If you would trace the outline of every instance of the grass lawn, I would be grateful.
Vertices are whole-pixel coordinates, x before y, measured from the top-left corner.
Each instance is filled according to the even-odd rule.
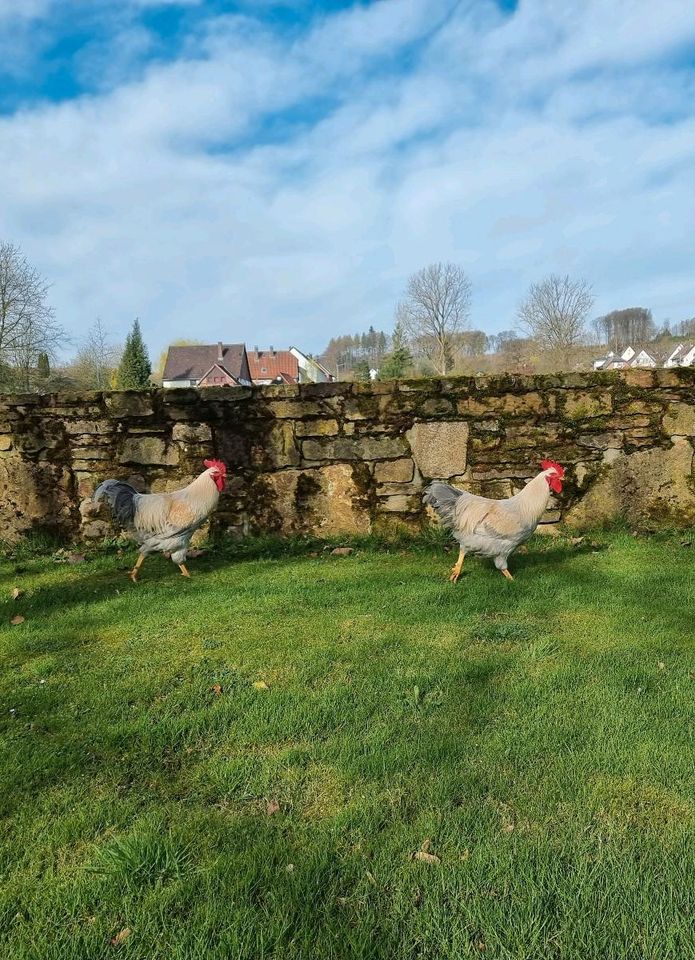
[[[163,558],[148,559],[137,587],[124,574],[132,555],[104,550],[75,565],[26,554],[6,555],[0,566],[0,957],[10,960],[89,960],[103,957],[265,960],[522,958],[685,960],[694,956],[695,846],[695,649],[695,549],[673,534],[641,539],[615,532],[577,543],[538,538],[510,564],[516,581],[508,584],[487,562],[468,560],[457,587],[445,580],[456,553],[445,554],[441,544],[361,545],[351,556],[335,557],[315,545],[262,543],[219,549],[189,563],[194,579],[188,582]]]

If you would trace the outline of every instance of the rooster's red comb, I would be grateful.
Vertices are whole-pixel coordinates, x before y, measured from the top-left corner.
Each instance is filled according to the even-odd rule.
[[[565,474],[564,468],[558,463],[554,461],[550,460],[541,460],[541,469],[543,470],[554,469],[557,473],[560,478],[563,478]]]
[[[212,468],[216,468],[225,475],[227,471],[226,465],[222,461],[215,459],[205,459],[203,462],[205,467],[208,469]]]

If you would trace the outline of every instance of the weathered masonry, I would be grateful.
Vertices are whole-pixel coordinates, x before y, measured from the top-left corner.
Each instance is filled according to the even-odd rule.
[[[510,495],[538,470],[541,457],[550,456],[567,467],[567,484],[559,500],[552,503],[544,521],[551,524],[561,520],[578,529],[624,515],[636,526],[695,524],[695,371],[678,369],[536,377],[456,378],[367,384],[314,384],[255,388],[0,396],[0,539],[12,539],[32,530],[49,528],[65,535],[98,538],[114,533],[104,512],[96,512],[89,498],[102,478],[124,477],[141,490],[168,490],[185,484],[202,469],[202,457],[214,455],[227,461],[231,477],[214,524],[231,533],[362,533],[399,526],[418,527],[425,519],[420,492],[435,477],[496,498]]]

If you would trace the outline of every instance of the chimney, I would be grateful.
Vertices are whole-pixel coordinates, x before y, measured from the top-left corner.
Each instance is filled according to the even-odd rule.
[[[275,351],[273,345],[270,345],[270,351],[271,355],[275,356]]]
[[[218,350],[217,359],[220,363],[223,359],[223,347],[222,342],[218,342],[217,346]]]

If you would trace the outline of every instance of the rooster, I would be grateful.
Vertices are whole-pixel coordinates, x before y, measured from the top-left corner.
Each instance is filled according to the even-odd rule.
[[[450,530],[460,546],[458,559],[451,571],[450,581],[456,583],[460,576],[465,554],[470,553],[492,558],[497,569],[509,580],[514,580],[507,567],[507,560],[512,551],[532,535],[548,504],[551,492],[560,493],[565,472],[563,467],[551,460],[543,460],[541,464],[542,472],[529,481],[521,491],[510,498],[496,500],[474,495],[441,482],[433,482],[425,491],[424,502],[432,506],[445,527]]]
[[[138,572],[146,556],[153,552],[162,552],[178,565],[183,577],[191,578],[185,563],[192,535],[206,520],[216,507],[226,479],[226,465],[218,460],[204,460],[205,471],[183,489],[171,492],[142,494],[126,482],[114,479],[105,480],[96,490],[93,497],[95,503],[106,497],[116,521],[135,534],[140,546],[138,558],[129,575],[133,583],[137,582]]]

